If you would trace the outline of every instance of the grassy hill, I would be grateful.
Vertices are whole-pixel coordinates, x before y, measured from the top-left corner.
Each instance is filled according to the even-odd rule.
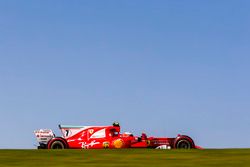
[[[157,167],[166,166],[171,167],[200,166],[204,167],[209,166],[217,166],[215,167],[226,166],[224,167],[237,166],[239,167],[244,166],[250,166],[250,149],[230,149],[208,150],[165,150],[143,149],[123,149],[119,150],[0,150],[0,166],[23,167],[31,166],[38,167],[51,167],[49,166],[58,167],[68,167],[66,166],[73,167],[83,166],[90,167],[102,166],[109,167],[123,167],[128,166],[139,167]]]

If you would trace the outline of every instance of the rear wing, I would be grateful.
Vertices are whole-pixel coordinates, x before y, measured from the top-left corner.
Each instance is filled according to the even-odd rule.
[[[35,130],[34,133],[39,144],[47,144],[49,140],[51,140],[54,136],[55,138],[55,136],[52,130],[50,129],[42,129],[38,130]]]

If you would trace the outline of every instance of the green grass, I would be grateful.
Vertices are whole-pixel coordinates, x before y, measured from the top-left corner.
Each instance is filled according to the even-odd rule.
[[[226,167],[235,166],[239,167],[244,166],[250,166],[250,149],[224,149],[214,150],[210,149],[206,150],[165,150],[143,149],[123,149],[119,150],[0,150],[0,166],[13,167],[17,166],[20,167],[34,166],[35,167],[51,167],[49,166],[58,167],[67,167],[65,166],[74,167],[82,166],[91,167],[100,166],[113,167],[111,166],[123,167],[127,166],[136,167],[140,166],[143,167],[156,167],[165,166],[169,167],[176,166],[182,167],[189,166],[200,166],[204,167],[209,166],[217,166],[215,167],[224,166]]]

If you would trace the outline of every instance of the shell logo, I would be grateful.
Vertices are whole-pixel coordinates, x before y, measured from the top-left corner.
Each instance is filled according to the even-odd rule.
[[[123,147],[124,145],[124,141],[121,139],[117,139],[115,140],[114,140],[112,144],[113,144],[114,148],[118,148],[118,149]]]
[[[150,140],[147,140],[147,145],[148,147],[151,143]]]

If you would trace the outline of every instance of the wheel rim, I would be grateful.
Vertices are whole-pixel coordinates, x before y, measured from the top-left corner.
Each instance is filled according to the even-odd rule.
[[[191,147],[191,145],[189,141],[185,140],[180,140],[177,145],[177,148],[182,149],[190,149]]]
[[[62,149],[63,147],[59,144],[55,144],[53,147],[53,149]]]
[[[63,143],[59,142],[56,142],[52,144],[51,149],[64,149],[64,147]]]

